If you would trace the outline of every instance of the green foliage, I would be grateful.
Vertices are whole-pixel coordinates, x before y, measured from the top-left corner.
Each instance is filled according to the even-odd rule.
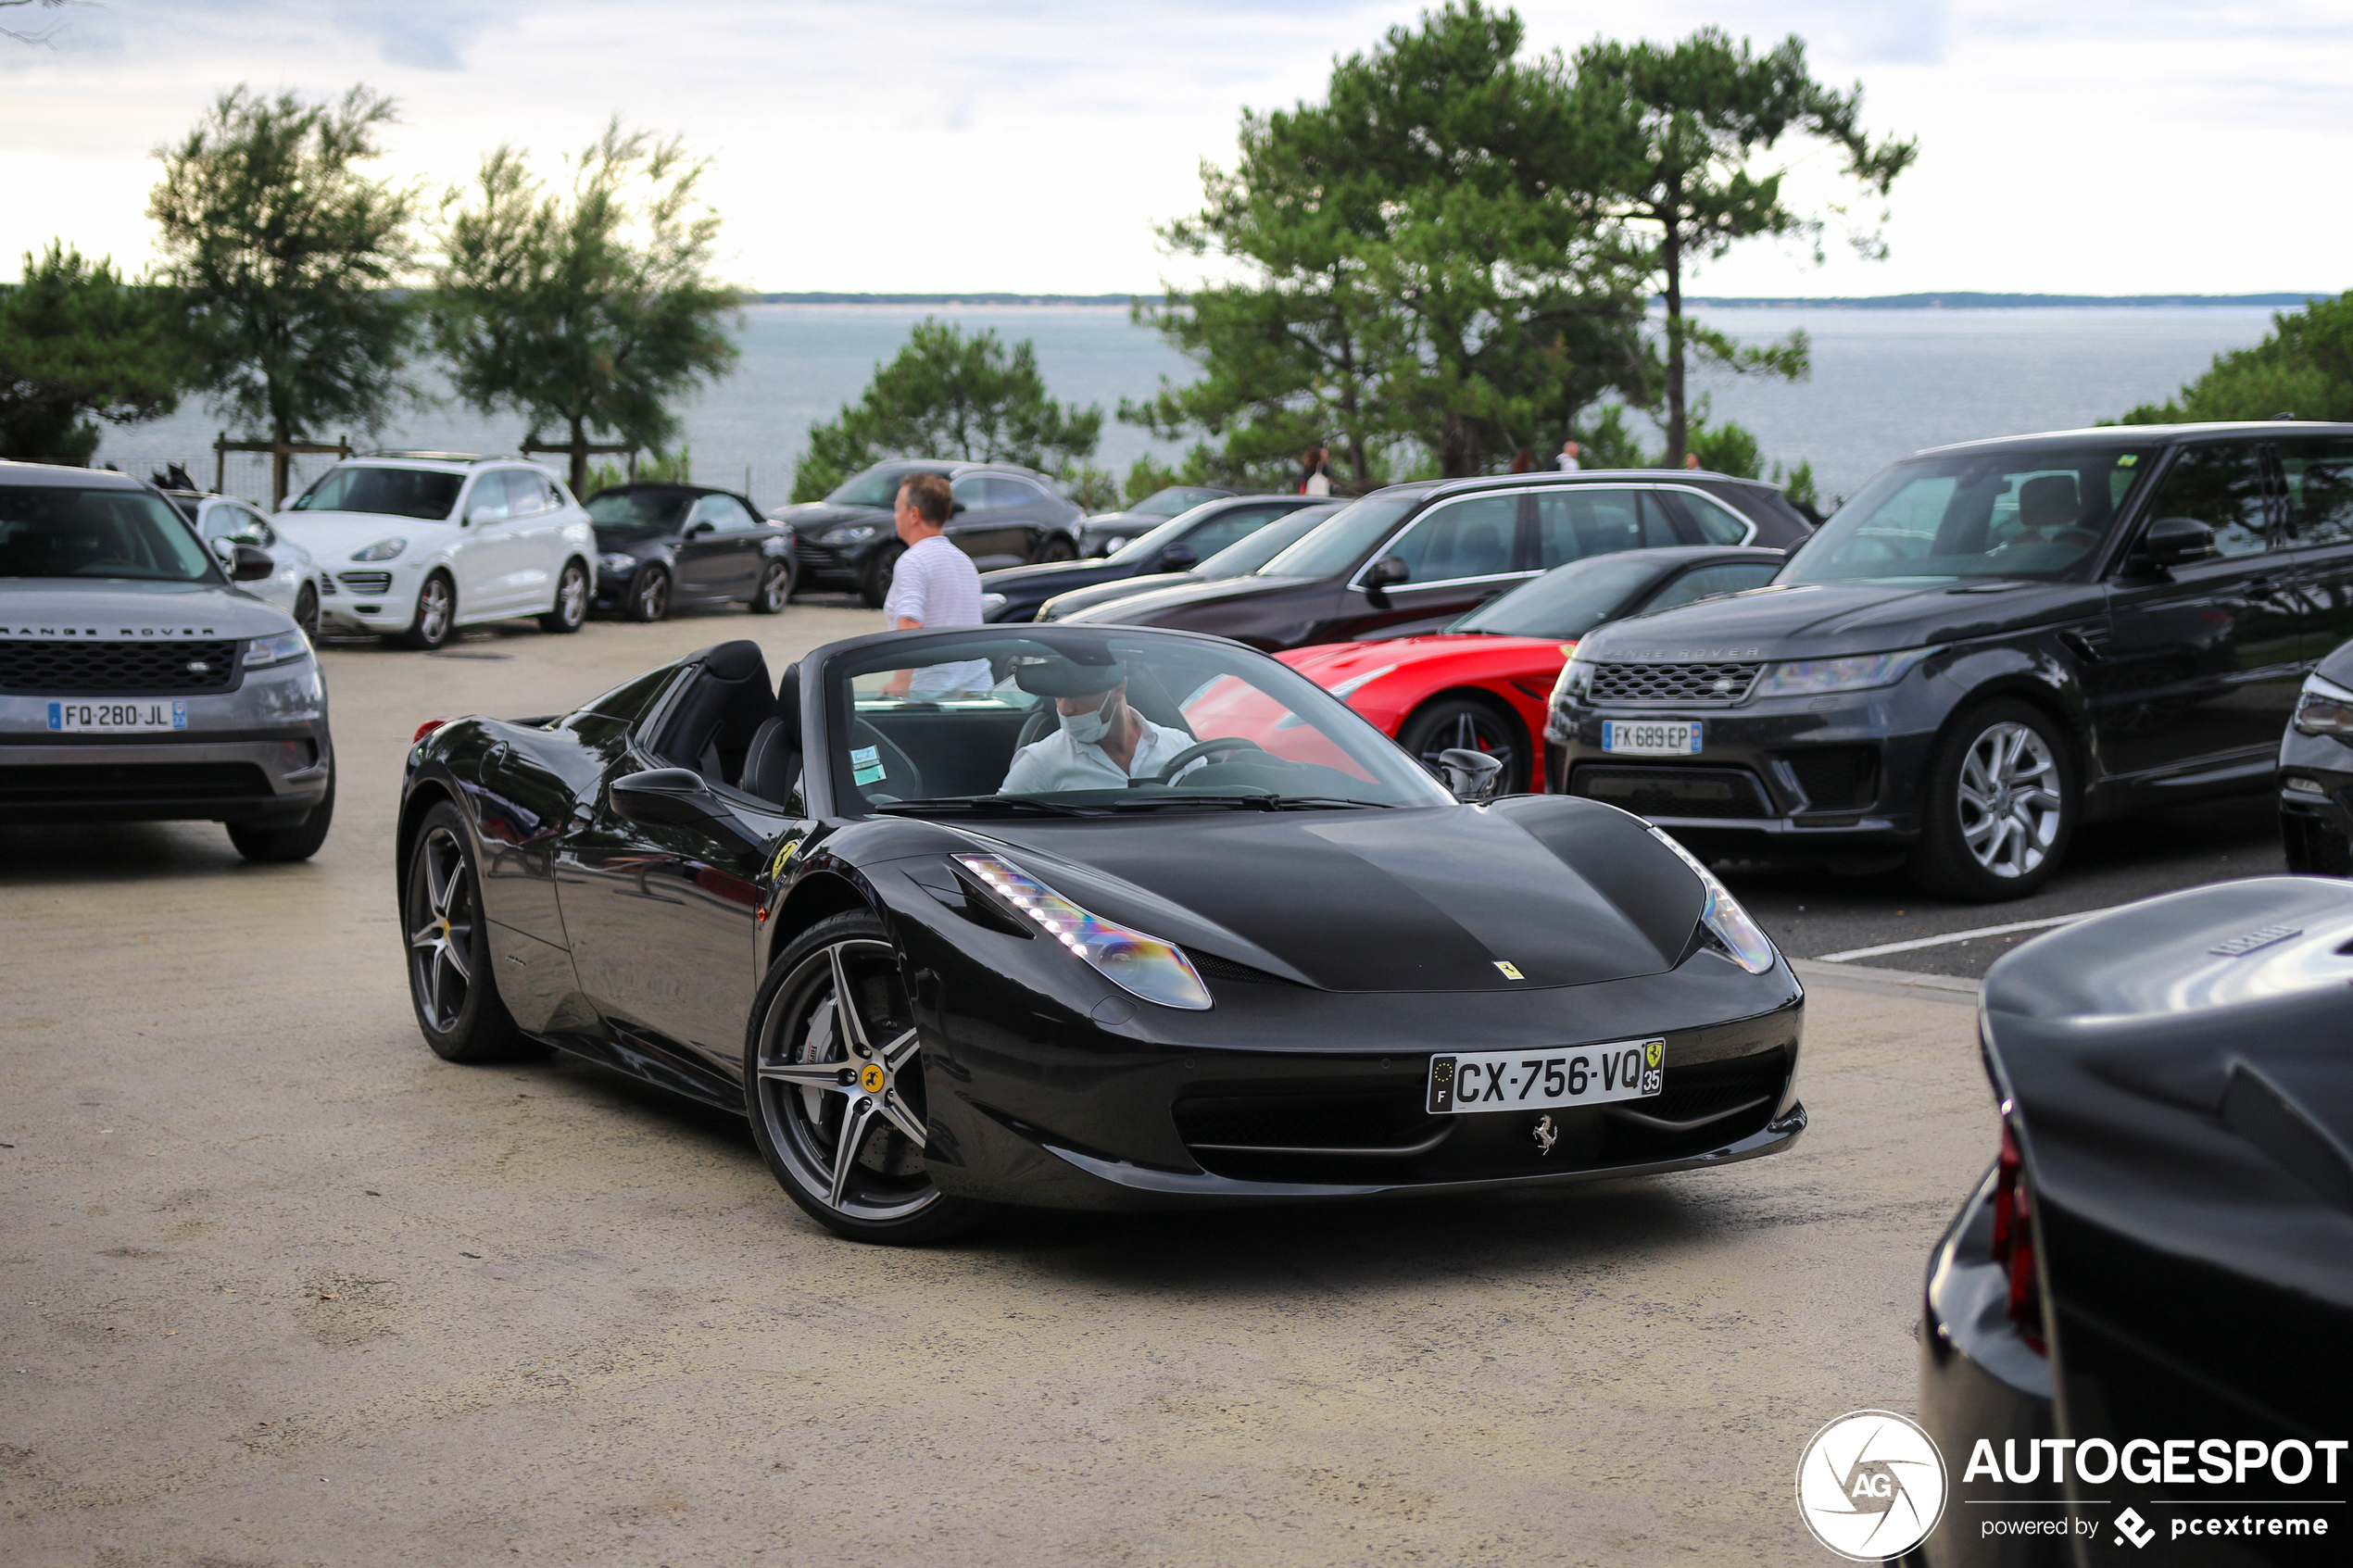
[[[1027,339],[1006,347],[991,330],[966,335],[953,324],[928,318],[915,325],[906,345],[892,361],[880,367],[857,403],[845,405],[835,420],[811,427],[808,446],[796,470],[793,501],[818,500],[857,472],[886,458],[912,457],[1015,463],[1048,471],[1075,467],[1093,453],[1100,436],[1102,411],[1059,405],[1050,398]]]
[[[1777,345],[1748,349],[1687,320],[1682,310],[1682,277],[1693,264],[1720,257],[1735,241],[1758,236],[1799,236],[1819,245],[1822,220],[1795,212],[1783,198],[1784,170],[1756,173],[1754,160],[1787,134],[1809,137],[1843,151],[1843,172],[1867,194],[1881,197],[1918,154],[1915,142],[1886,139],[1873,144],[1860,127],[1861,89],[1842,95],[1808,76],[1802,41],[1793,35],[1763,56],[1712,27],[1675,44],[1593,43],[1575,55],[1575,92],[1585,111],[1581,119],[1607,160],[1610,180],[1626,193],[1617,216],[1655,237],[1648,265],[1661,282],[1667,307],[1666,343],[1667,463],[1679,465],[1689,443],[1685,391],[1686,361],[1692,354],[1738,370],[1801,378],[1807,368],[1807,345],[1801,333]],[[1875,231],[1856,230],[1850,236],[1859,255],[1883,257],[1886,248]]]
[[[2315,301],[2303,309],[2275,313],[2272,332],[2258,345],[2216,356],[2210,369],[2163,404],[2143,405],[2124,414],[2120,423],[2134,424],[2215,420],[2266,420],[2287,414],[2305,420],[2353,420],[2353,290],[2334,299]]]
[[[1481,472],[1522,446],[1555,446],[1578,411],[1607,389],[1646,397],[1655,369],[1641,337],[1641,291],[1602,220],[1607,193],[1592,185],[1596,146],[1554,62],[1519,63],[1523,30],[1516,15],[1462,0],[1390,32],[1378,48],[1336,63],[1326,101],[1244,118],[1234,169],[1203,168],[1204,208],[1160,231],[1174,254],[1217,257],[1240,280],[1182,292],[1135,312],[1203,368],[1200,380],[1121,408],[1121,417],[1171,437],[1194,430],[1212,437],[1189,457],[1186,471],[1249,486],[1282,485],[1308,445],[1331,447],[1339,488],[1361,492],[1430,460],[1445,474]]]
[[[1773,476],[1775,482],[1782,484],[1787,498],[1803,511],[1817,516],[1826,516],[1831,508],[1825,507],[1809,459],[1798,463],[1784,474],[1779,465],[1775,465]]]
[[[529,419],[533,440],[549,424],[570,436],[574,487],[586,482],[586,454],[578,448],[600,437],[656,450],[674,434],[679,422],[668,405],[699,382],[717,381],[732,371],[738,351],[728,331],[739,296],[711,277],[720,221],[696,192],[709,162],[687,159],[681,142],[625,131],[617,116],[596,142],[573,158],[569,195],[551,192],[527,169],[522,151],[503,144],[485,157],[472,188],[447,191],[442,204],[444,257],[433,303],[434,332],[459,397],[484,414],[510,407]]]
[[[1688,449],[1698,457],[1701,469],[1744,479],[1762,477],[1765,461],[1759,442],[1750,431],[1732,421],[1711,425],[1694,420],[1689,433]],[[1661,456],[1661,466],[1675,466],[1664,452]]]
[[[0,290],[0,458],[86,466],[101,437],[96,420],[128,424],[170,413],[195,370],[195,357],[172,304],[157,290],[126,284],[107,259],[92,263],[57,241],[40,258],[26,255],[21,283]]]
[[[1116,509],[1121,505],[1122,492],[1119,481],[1109,471],[1083,462],[1064,466],[1055,473],[1069,498],[1086,513],[1090,514]]]
[[[413,263],[414,193],[368,177],[357,167],[381,155],[376,133],[396,119],[392,99],[358,85],[333,103],[307,103],[290,91],[267,98],[242,86],[226,93],[182,142],[156,150],[165,174],[149,197],[148,216],[159,224],[164,280],[176,286],[201,350],[203,377],[212,407],[279,441],[302,438],[332,423],[376,430],[407,389],[400,374],[414,325],[410,305],[397,290]]]
[[[585,498],[604,489],[634,481],[692,483],[691,447],[683,446],[673,455],[657,449],[638,460],[634,476],[625,464],[598,461],[588,466],[585,485],[575,493]]]

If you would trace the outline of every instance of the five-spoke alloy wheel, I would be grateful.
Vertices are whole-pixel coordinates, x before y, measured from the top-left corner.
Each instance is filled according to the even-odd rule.
[[[898,953],[877,919],[851,912],[821,922],[790,945],[776,961],[756,1004],[747,1047],[746,1079],[751,1121],[762,1154],[788,1194],[823,1225],[853,1239],[907,1243],[930,1239],[969,1221],[975,1206],[943,1194],[933,1185],[922,1157],[928,1137],[919,1037]]]
[[[578,632],[586,623],[592,589],[587,569],[578,558],[567,562],[560,577],[553,607],[537,618],[543,631],[558,634]]]
[[[417,826],[403,879],[402,915],[412,1000],[422,1033],[435,1053],[454,1062],[483,1062],[541,1054],[547,1049],[520,1033],[497,994],[480,898],[480,883],[462,815],[445,801],[433,807]]]

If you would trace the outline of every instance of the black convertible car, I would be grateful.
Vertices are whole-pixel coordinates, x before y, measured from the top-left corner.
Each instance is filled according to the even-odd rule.
[[[1353,712],[1277,661],[1212,637],[1097,629],[989,628],[875,634],[822,647],[774,679],[749,641],[704,649],[558,717],[440,722],[410,750],[396,845],[415,1014],[436,1052],[470,1062],[557,1045],[698,1099],[745,1112],[779,1182],[814,1218],[847,1236],[906,1242],[938,1234],[993,1202],[1101,1209],[1472,1189],[1702,1167],[1787,1148],[1806,1124],[1794,1085],[1804,997],[1786,964],[1713,876],[1633,817],[1598,803],[1540,796],[1465,804]],[[1465,795],[1492,786],[1492,761],[1464,752],[1447,759]]]
[[[762,519],[747,498],[736,493],[678,483],[643,482],[607,487],[585,502],[600,551],[595,606],[642,622],[664,620],[673,607],[748,604],[754,614],[782,612],[794,588],[794,536],[790,528]]]
[[[1905,1562],[1936,1568],[2102,1562],[2344,1562],[2352,1512],[2353,1356],[2353,1058],[2345,1045],[2353,956],[2353,884],[2277,876],[2214,885],[2142,902],[2040,937],[1997,962],[1985,983],[1981,1041],[2001,1117],[1999,1155],[1933,1253],[1927,1276],[1920,1413],[1955,1482],[1939,1528]]]

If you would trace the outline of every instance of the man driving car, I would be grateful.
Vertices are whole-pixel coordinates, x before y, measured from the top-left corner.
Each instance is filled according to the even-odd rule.
[[[1125,787],[1131,779],[1154,779],[1169,761],[1196,743],[1186,732],[1151,722],[1127,703],[1126,667],[1116,661],[1088,665],[1063,657],[1015,659],[1012,674],[1020,689],[1052,700],[1058,721],[1053,732],[1017,751],[1000,789],[1004,794],[1036,794]],[[1202,766],[1207,759],[1199,757],[1180,770],[1176,777]]]

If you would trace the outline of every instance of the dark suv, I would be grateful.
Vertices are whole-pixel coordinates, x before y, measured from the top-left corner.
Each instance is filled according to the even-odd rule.
[[[1764,589],[1612,624],[1582,641],[1554,691],[1548,726],[1551,773],[1574,793],[1625,806],[1709,851],[1765,858],[1905,855],[1923,885],[1957,897],[1986,900],[2022,896],[2048,880],[2080,822],[2269,785],[2282,733],[2308,669],[2353,632],[2353,425],[2284,422],[2108,428],[1972,443],[1925,451],[1884,470],[1822,527]]]
[[[1016,565],[1076,559],[1082,512],[1045,475],[1014,465],[930,460],[900,460],[876,464],[846,482],[823,501],[772,509],[770,518],[794,530],[800,587],[822,585],[852,588],[872,607],[879,608],[887,596],[897,560],[905,548],[896,534],[893,511],[899,488],[914,472],[935,472],[950,478],[957,508],[945,533],[983,571]]]

